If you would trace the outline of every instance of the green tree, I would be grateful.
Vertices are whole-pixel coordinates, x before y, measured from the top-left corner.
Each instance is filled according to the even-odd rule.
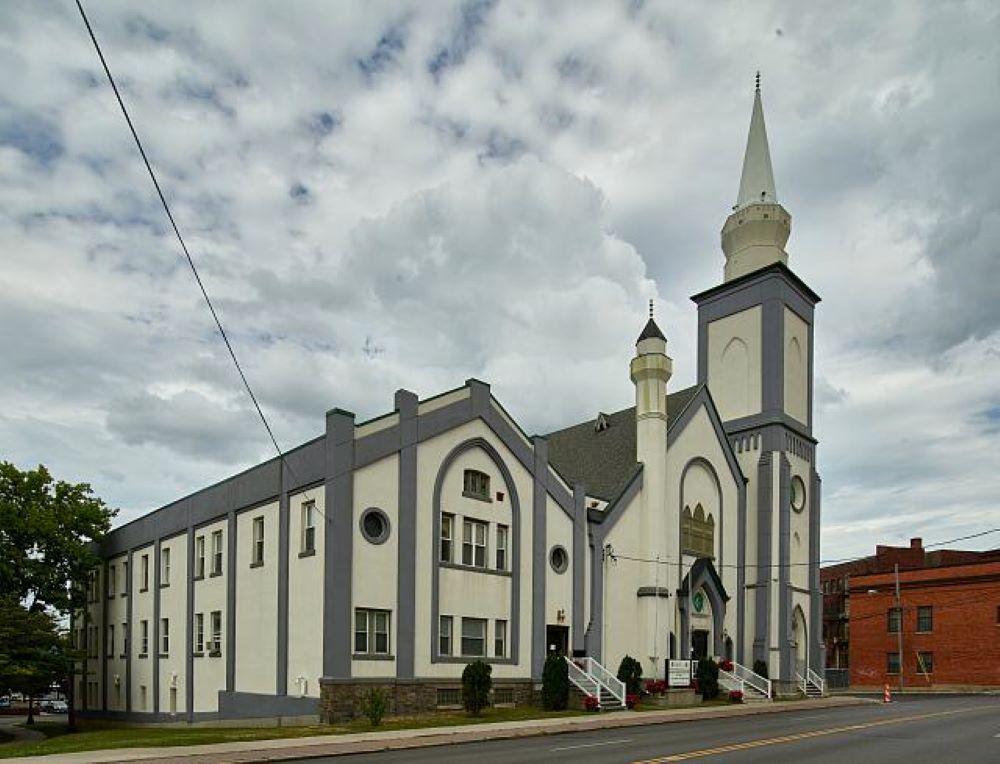
[[[542,707],[547,710],[565,710],[568,704],[569,687],[568,666],[564,657],[556,654],[549,654],[543,666]]]
[[[492,684],[492,666],[480,659],[467,665],[463,671],[462,680],[462,693],[464,709],[473,716],[478,716],[483,708],[487,707],[489,702],[489,694]]]
[[[10,690],[24,694],[29,700],[27,724],[34,724],[34,699],[43,694],[55,683],[62,681],[68,672],[73,656],[58,629],[56,621],[50,613],[40,608],[27,608],[10,596],[0,599],[0,690]]]
[[[617,678],[626,685],[626,694],[637,695],[641,693],[642,679],[642,667],[640,662],[627,654],[622,660],[619,666],[617,674]]]
[[[712,658],[703,658],[699,660],[696,672],[696,676],[703,700],[709,700],[718,696],[719,690],[718,678],[719,672],[717,663]]]

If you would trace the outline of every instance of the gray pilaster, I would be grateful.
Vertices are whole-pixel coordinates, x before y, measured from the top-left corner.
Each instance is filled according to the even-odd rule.
[[[289,611],[289,470],[283,460],[281,465],[278,522],[278,553],[277,630],[276,674],[276,695],[281,696],[287,695]]]
[[[591,538],[589,548],[589,552],[591,556],[590,627],[586,635],[585,649],[588,655],[603,663],[603,632],[604,550],[602,540],[591,526]],[[544,632],[542,640],[544,650]]]
[[[533,680],[541,681],[546,653],[545,639],[546,627],[546,614],[545,609],[547,566],[547,536],[546,511],[547,499],[546,478],[548,471],[548,442],[544,437],[534,436],[533,441],[535,455],[532,516],[532,551],[531,560],[532,600],[531,675]]]
[[[744,653],[746,605],[747,594],[746,585],[746,556],[747,544],[746,533],[747,491],[747,483],[744,478],[739,484],[737,518],[737,588],[736,593],[737,615],[737,632],[735,648],[736,661],[740,663],[746,663],[746,657]]]
[[[133,606],[134,554],[131,548],[128,552],[126,591],[127,595],[126,606],[126,633],[124,646],[128,648],[122,652],[126,654],[125,672],[126,712],[132,712],[132,666],[136,652],[133,637],[134,630],[133,623]]]
[[[584,650],[584,608],[586,536],[586,492],[585,487],[581,482],[573,485],[574,506],[573,545],[573,557],[572,561],[573,583],[572,599],[573,603],[572,624],[572,649],[577,650]]]
[[[778,599],[779,679],[793,682],[795,675],[794,656],[792,650],[791,606],[790,563],[791,510],[790,505],[790,462],[782,452],[779,458],[779,475],[778,510],[779,534]]]
[[[414,677],[415,654],[416,544],[417,483],[418,397],[408,390],[398,390],[395,395],[395,407],[399,414],[398,499],[398,523],[397,599],[396,676],[402,678]]]
[[[103,563],[103,576],[98,598],[101,605],[102,635],[99,643],[102,647],[100,659],[101,663],[101,711],[107,711],[108,650],[109,605],[108,604],[109,563],[106,558]]]
[[[184,641],[185,649],[185,673],[186,677],[185,692],[185,710],[188,723],[194,720],[194,664],[193,651],[194,597],[194,528],[189,526],[186,537],[186,624]]]
[[[353,541],[355,536],[353,526],[353,481],[355,434],[355,414],[335,408],[326,415],[326,465],[324,527],[323,541],[324,545],[323,666],[323,676],[334,678],[347,678],[351,676],[351,633],[353,588],[352,583]]]
[[[821,479],[814,469],[812,473],[812,484],[809,523],[810,564],[810,617],[809,636],[811,643],[808,651],[810,668],[822,675],[825,668],[824,642],[822,631],[822,613],[823,597],[820,585],[820,561]]]
[[[153,621],[150,629],[151,643],[148,647],[148,654],[152,664],[152,713],[159,713],[159,687],[160,683],[159,654],[160,643],[159,638],[161,592],[160,588],[161,574],[161,541],[158,537],[155,541],[151,563],[153,567]]]
[[[227,516],[227,558],[226,595],[227,601],[225,626],[226,651],[225,655],[226,667],[226,692],[231,692],[235,691],[236,623],[236,557],[237,533],[235,509],[230,509]]]
[[[781,416],[784,411],[784,366],[783,362],[784,340],[784,328],[783,303],[778,299],[769,299],[762,304],[762,342],[761,349],[762,371],[762,411],[765,416]]]
[[[758,462],[757,495],[757,552],[754,596],[755,604],[755,614],[753,656],[754,660],[769,661],[771,587],[772,511],[772,467],[773,453],[765,450]]]

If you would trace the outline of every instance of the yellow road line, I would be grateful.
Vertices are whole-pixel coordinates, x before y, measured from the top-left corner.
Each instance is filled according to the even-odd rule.
[[[657,758],[637,761],[632,764],[661,764],[756,748],[799,741],[812,738],[862,730],[887,725],[980,710],[994,710],[993,706],[978,706],[959,709],[921,714],[856,724],[840,727],[809,731],[765,739],[761,739],[675,754]]]

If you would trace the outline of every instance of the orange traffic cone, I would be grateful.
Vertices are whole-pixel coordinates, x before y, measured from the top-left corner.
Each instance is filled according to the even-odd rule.
[[[883,703],[892,703],[891,697],[891,693],[889,684],[885,682],[884,686],[883,697]]]

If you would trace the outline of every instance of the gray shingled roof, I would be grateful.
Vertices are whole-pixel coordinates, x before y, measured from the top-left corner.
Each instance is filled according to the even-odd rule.
[[[635,406],[605,416],[607,427],[599,431],[595,426],[597,417],[547,435],[550,463],[568,483],[584,482],[588,495],[610,501],[618,495],[632,475],[636,464],[636,429]],[[698,391],[699,386],[693,386],[667,396],[668,422],[675,420]]]

